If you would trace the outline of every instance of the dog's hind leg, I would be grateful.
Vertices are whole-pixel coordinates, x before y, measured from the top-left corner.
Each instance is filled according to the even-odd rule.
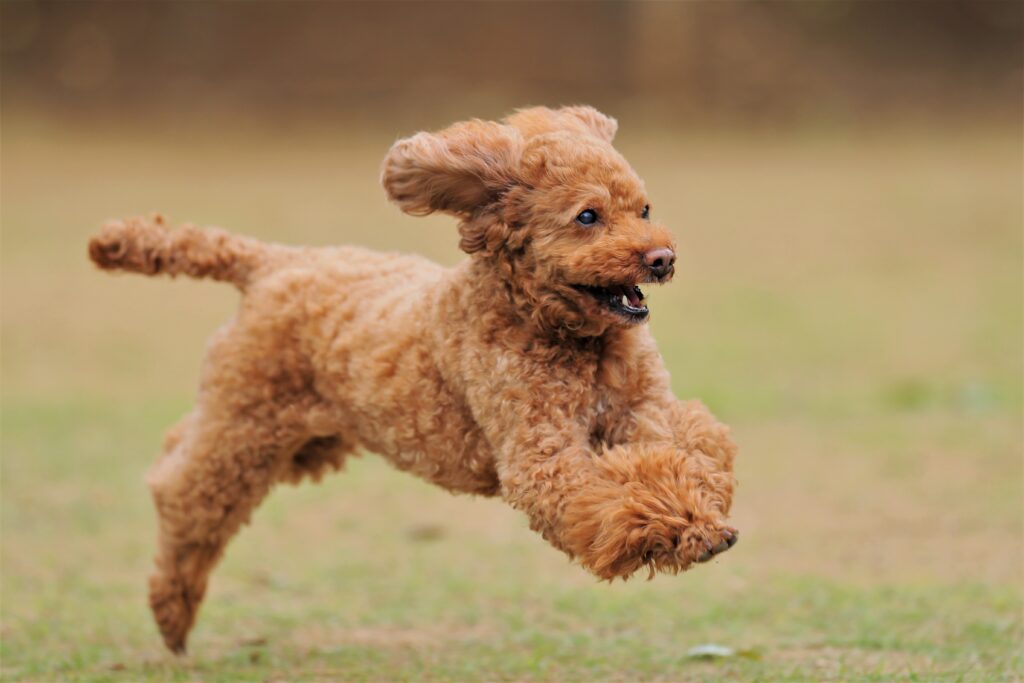
[[[148,479],[159,518],[158,545],[155,570],[150,579],[150,604],[166,645],[173,651],[182,652],[206,588],[209,575],[231,537],[240,529],[289,464],[289,456],[302,441],[298,431],[262,420],[227,414],[212,415],[199,411],[187,418],[168,438],[169,449],[151,471]]]

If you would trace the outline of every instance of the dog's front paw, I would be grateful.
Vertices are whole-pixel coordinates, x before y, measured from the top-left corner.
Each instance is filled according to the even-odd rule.
[[[602,579],[625,578],[646,567],[652,576],[655,572],[676,573],[687,569],[693,564],[707,561],[732,547],[738,541],[739,531],[725,523],[719,500],[702,477],[695,477],[685,461],[652,449],[648,451],[613,451],[605,454],[596,476],[588,480],[569,502],[564,513],[564,545],[584,566]]]
[[[676,573],[686,570],[696,563],[706,562],[735,545],[739,538],[739,531],[721,521],[698,521],[684,514],[665,514],[644,505],[632,496],[612,504],[594,505],[582,502],[567,513],[569,547],[583,566],[602,579],[626,578],[643,569],[647,569],[650,577],[659,572]]]
[[[739,541],[739,531],[733,527],[719,523],[717,524],[698,524],[692,525],[682,534],[680,546],[677,553],[687,559],[689,563],[704,563],[734,546]]]

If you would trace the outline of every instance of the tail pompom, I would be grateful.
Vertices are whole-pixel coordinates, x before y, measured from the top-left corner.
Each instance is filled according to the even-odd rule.
[[[170,229],[164,216],[157,214],[150,219],[139,217],[107,222],[89,243],[89,256],[96,265],[105,270],[123,270],[147,275],[166,274],[172,276],[182,274],[198,278],[208,277],[217,280],[230,282],[243,289],[259,266],[265,262],[269,247],[253,239],[232,234],[217,228],[201,229],[189,224],[175,230]]]
[[[133,218],[122,221],[112,221],[104,224],[99,234],[92,238],[89,243],[89,255],[93,262],[101,268],[108,270],[120,269],[152,275],[161,272],[168,249],[169,233],[165,218],[158,214],[153,216],[151,221],[141,218]]]

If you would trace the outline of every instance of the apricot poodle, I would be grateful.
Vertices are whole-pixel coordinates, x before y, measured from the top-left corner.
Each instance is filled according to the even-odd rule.
[[[305,248],[268,244],[217,229],[169,228],[162,217],[111,222],[89,243],[90,258],[103,269],[210,278],[233,283],[243,294],[237,314],[209,342],[195,408],[170,431],[148,479],[159,518],[158,550],[150,585],[150,604],[167,647],[182,652],[213,568],[228,543],[277,481],[295,482],[341,468],[347,455],[362,448],[450,491],[500,497],[527,515],[533,529],[601,579],[626,578],[638,570],[679,572],[732,546],[739,536],[725,521],[732,499],[734,446],[728,431],[698,402],[677,401],[646,321],[649,312],[639,285],[664,283],[674,276],[674,244],[670,233],[654,220],[642,181],[611,144],[618,123],[590,107],[522,109],[501,122],[470,120],[435,133],[422,132],[394,143],[383,164],[382,181],[388,196],[410,215],[448,212],[459,220],[460,246],[470,257],[449,270],[417,256],[379,253],[355,247]]]

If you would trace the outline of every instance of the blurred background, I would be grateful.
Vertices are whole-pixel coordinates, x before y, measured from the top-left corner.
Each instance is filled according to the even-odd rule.
[[[363,118],[417,126],[474,114],[495,116],[526,103],[585,102],[646,118],[660,113],[666,123],[729,122],[744,124],[871,121],[900,112],[935,117],[1012,116],[1020,101],[1020,9],[1015,2],[952,3],[744,2],[613,2],[580,4],[573,2],[357,2],[263,2],[40,3],[6,2],[4,18],[4,83],[6,99],[48,110],[74,109],[75,118],[108,116],[114,108],[126,118],[163,112],[167,118],[193,123],[212,115],[297,124],[313,119]]]
[[[1022,111],[1024,11],[1018,2],[749,2],[3,2],[0,6],[0,225],[2,229],[0,672],[5,680],[274,680],[355,678],[365,680],[1020,680],[1024,530]],[[142,479],[167,427],[190,407],[205,339],[236,307],[237,294],[225,285],[102,275],[86,261],[85,241],[104,219],[153,211],[282,242],[361,245],[422,253],[449,265],[461,259],[451,218],[409,218],[387,203],[377,180],[380,161],[395,138],[472,117],[498,118],[520,106],[591,103],[621,123],[616,144],[647,182],[654,212],[677,233],[681,266],[673,285],[652,292],[653,328],[679,396],[703,398],[733,429],[741,447],[734,518],[744,540],[715,563],[678,577],[601,586],[528,530],[524,519],[499,501],[451,496],[365,457],[318,485],[277,490],[233,544],[214,579],[186,660],[165,656],[145,605],[155,523]],[[736,655],[709,662],[686,652],[707,641],[732,647]]]

